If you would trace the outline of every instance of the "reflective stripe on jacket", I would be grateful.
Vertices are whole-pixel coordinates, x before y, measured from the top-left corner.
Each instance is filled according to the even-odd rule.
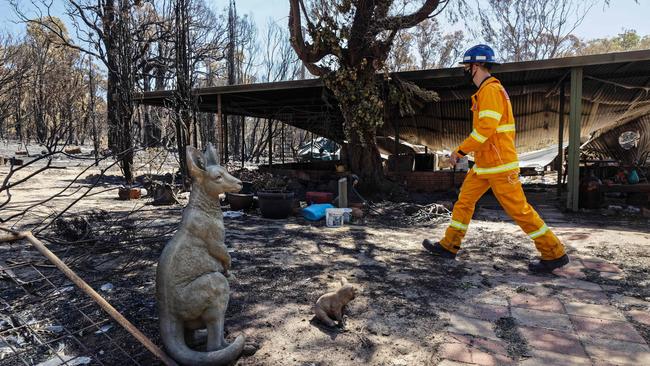
[[[458,149],[466,154],[473,152],[475,164],[473,168],[478,175],[501,173],[519,168],[518,156],[515,147],[515,122],[509,96],[499,81],[495,77],[489,77],[481,85],[479,89],[472,97],[473,129],[469,137],[465,139]]]

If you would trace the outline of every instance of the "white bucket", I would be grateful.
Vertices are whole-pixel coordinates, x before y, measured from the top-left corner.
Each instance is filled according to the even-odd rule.
[[[339,227],[343,226],[345,209],[337,208],[330,208],[326,209],[326,225],[329,227]]]

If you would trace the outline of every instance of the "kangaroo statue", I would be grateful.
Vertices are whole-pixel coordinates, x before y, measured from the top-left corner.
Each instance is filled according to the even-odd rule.
[[[168,354],[179,363],[185,365],[231,365],[240,357],[245,344],[244,336],[238,336],[234,342],[229,345],[224,338],[224,319],[229,299],[228,271],[231,265],[231,259],[224,244],[224,233],[223,216],[219,201],[219,194],[226,192],[238,192],[242,187],[241,181],[230,175],[219,163],[218,154],[210,143],[203,155],[195,148],[188,145],[186,152],[188,171],[193,180],[189,202],[183,213],[180,225],[176,233],[166,245],[159,260],[156,277],[156,287],[161,337]],[[187,345],[187,341],[193,339],[195,330],[207,328],[207,341],[206,352],[193,350]]]

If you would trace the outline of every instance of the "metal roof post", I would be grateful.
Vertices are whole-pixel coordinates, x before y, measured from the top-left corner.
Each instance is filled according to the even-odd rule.
[[[559,198],[562,193],[563,167],[564,163],[564,150],[563,146],[564,130],[565,117],[564,119],[565,111],[565,83],[564,81],[560,84],[559,107],[559,119],[558,138],[558,142],[557,171],[557,194]]]
[[[581,121],[582,117],[582,95],[583,69],[580,67],[571,68],[570,104],[569,133],[568,160],[567,170],[568,172],[568,184],[567,209],[571,211],[577,211],[579,206],[579,184],[580,146]]]

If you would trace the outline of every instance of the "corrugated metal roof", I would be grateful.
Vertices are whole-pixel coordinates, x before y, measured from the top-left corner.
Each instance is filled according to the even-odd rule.
[[[597,131],[626,124],[650,113],[650,93],[641,89],[650,87],[650,50],[503,64],[494,68],[493,73],[507,89],[512,101],[517,127],[516,143],[520,152],[540,150],[558,142],[559,116],[559,88],[563,79],[566,85],[564,141],[568,140],[569,81],[571,67],[583,67],[583,120],[581,128],[581,140],[586,143]],[[195,90],[198,108],[203,111],[217,111],[217,95],[222,99],[223,113],[272,118],[339,141],[343,139],[341,115],[334,100],[318,79],[273,83],[226,86]],[[391,136],[395,133],[395,124],[399,125],[400,138],[411,143],[426,145],[435,150],[455,148],[471,131],[470,97],[476,88],[467,84],[460,68],[396,72],[399,78],[412,81],[425,88],[437,91],[442,100],[425,106],[417,115],[401,118],[395,113],[391,113],[391,120],[380,129],[380,135]],[[143,93],[139,98],[142,103],[153,105],[169,105],[174,96],[173,91]]]

